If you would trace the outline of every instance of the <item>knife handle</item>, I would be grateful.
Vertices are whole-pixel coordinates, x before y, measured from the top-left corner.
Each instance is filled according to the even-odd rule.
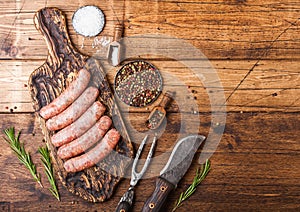
[[[167,198],[168,194],[175,188],[175,186],[167,181],[159,177],[158,177],[156,181],[156,185],[155,189],[150,197],[151,198],[148,198],[143,207],[142,211],[145,212],[159,212]]]

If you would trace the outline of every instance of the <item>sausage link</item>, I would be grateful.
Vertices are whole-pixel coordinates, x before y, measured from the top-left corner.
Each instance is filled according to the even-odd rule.
[[[52,136],[51,140],[54,146],[58,147],[67,143],[68,143],[77,138],[83,134],[95,124],[100,117],[104,114],[105,110],[105,106],[103,105],[98,101],[96,101],[86,112],[82,114],[82,116],[75,121],[75,122],[61,130]]]
[[[61,113],[51,118],[46,121],[46,127],[50,130],[52,131],[61,129],[69,125],[79,118],[95,101],[99,93],[98,89],[94,87],[89,87],[66,109]]]
[[[84,90],[85,90],[89,83],[90,79],[90,73],[85,69],[81,69],[78,74],[77,78],[72,82],[70,84],[66,89],[64,92],[63,92],[56,98],[50,103],[42,108],[41,109],[39,113],[44,119],[48,119],[58,114],[68,107],[71,103],[73,103],[75,99],[77,99]]]
[[[112,123],[112,121],[110,117],[106,116],[102,116],[96,124],[85,133],[81,136],[75,140],[69,143],[62,146],[58,149],[57,155],[62,159],[68,159],[72,157],[76,156],[84,152],[94,145],[97,142],[101,139],[102,139],[105,134],[110,127]]]
[[[77,172],[93,166],[106,157],[114,148],[118,142],[120,138],[120,134],[117,130],[113,128],[113,129],[109,130],[104,137],[97,145],[86,153],[74,158],[72,158],[68,160],[64,163],[64,168],[65,168],[67,172]]]

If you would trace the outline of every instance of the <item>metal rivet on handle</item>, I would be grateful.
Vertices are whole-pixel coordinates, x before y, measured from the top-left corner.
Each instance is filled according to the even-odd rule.
[[[125,209],[121,209],[120,212],[126,212]]]
[[[166,189],[166,187],[165,186],[161,186],[160,189],[163,193]]]
[[[149,208],[153,209],[155,206],[155,204],[154,203],[150,203],[149,206]]]

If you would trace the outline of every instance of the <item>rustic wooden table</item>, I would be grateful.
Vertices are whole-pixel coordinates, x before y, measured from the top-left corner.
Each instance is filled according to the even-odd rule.
[[[33,22],[33,15],[37,10],[46,6],[54,6],[60,8],[66,15],[72,42],[81,52],[88,55],[101,55],[105,50],[105,42],[113,37],[113,26],[118,20],[125,20],[125,36],[133,36],[149,33],[158,35],[163,34],[182,39],[204,53],[218,74],[222,86],[215,89],[225,93],[227,115],[225,129],[218,147],[210,159],[212,168],[208,176],[195,193],[178,211],[261,210],[267,211],[280,210],[300,211],[300,141],[300,112],[299,84],[300,68],[300,2],[278,0],[262,1],[254,0],[186,1],[108,0],[104,1],[72,0],[61,1],[47,0],[1,0],[0,15],[2,22],[0,26],[0,89],[0,109],[1,131],[10,126],[22,131],[21,139],[32,156],[45,187],[49,187],[37,151],[37,146],[44,146],[43,137],[39,124],[35,118],[27,85],[29,74],[44,62],[47,56],[47,48],[45,42],[35,28]],[[95,204],[87,202],[71,194],[58,182],[61,198],[60,203],[50,194],[47,188],[40,188],[1,138],[0,161],[0,211],[113,211],[122,195],[128,187],[130,179],[125,179],[119,184],[113,197],[108,202]],[[190,70],[177,60],[150,55],[139,55],[139,49],[143,46],[137,46],[135,59],[142,58],[151,62],[162,71],[165,88],[178,90],[188,88],[194,97],[194,101],[199,105],[200,119],[199,133],[207,135],[211,126],[211,107],[205,87],[194,76],[189,75]],[[86,39],[75,33],[71,25],[72,14],[78,7],[89,4],[97,5],[105,12],[107,22],[104,31],[96,38]],[[177,136],[181,120],[180,113],[193,113],[194,107],[183,112],[174,101],[168,110],[168,125],[157,147],[156,155],[169,151]],[[140,211],[144,202],[154,188],[154,180],[150,170],[145,179],[141,180],[137,186],[134,211]],[[174,202],[191,182],[195,172],[199,165],[197,159],[202,151],[199,150],[191,167],[176,189],[169,197],[165,212],[171,209]],[[138,131],[152,106],[140,109],[131,108],[125,112],[126,121]],[[176,85],[168,77],[171,73],[177,76],[184,85]],[[110,69],[107,74],[111,84],[117,69]],[[133,141],[141,139],[132,131],[131,136]],[[184,53],[176,55],[184,61]],[[171,50],[177,46],[169,46]]]

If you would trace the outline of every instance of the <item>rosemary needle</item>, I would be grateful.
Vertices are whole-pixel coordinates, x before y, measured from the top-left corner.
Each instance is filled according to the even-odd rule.
[[[190,185],[186,191],[181,193],[178,200],[177,200],[173,209],[172,208],[172,212],[173,212],[180,207],[183,203],[183,201],[187,200],[196,190],[196,188],[205,178],[209,172],[210,170],[210,161],[208,160],[207,159],[204,165],[200,171],[198,170],[197,169],[196,174],[191,185]]]
[[[51,162],[50,154],[48,148],[46,147],[40,147],[38,150],[42,157],[41,160],[43,164],[45,169],[45,173],[51,186],[51,188],[49,188],[49,190],[56,199],[60,201],[60,197],[59,194],[55,181],[53,168]]]
[[[30,172],[36,182],[42,187],[43,187],[42,182],[41,184],[40,176],[37,172],[36,167],[33,162],[31,158],[29,153],[25,151],[24,144],[19,141],[19,136],[20,138],[21,130],[17,135],[16,137],[15,132],[15,131],[13,127],[11,127],[9,128],[4,130],[4,132],[7,137],[6,139],[5,137],[6,142],[9,144],[10,148],[14,151],[18,158],[21,163],[25,165],[25,166]]]

